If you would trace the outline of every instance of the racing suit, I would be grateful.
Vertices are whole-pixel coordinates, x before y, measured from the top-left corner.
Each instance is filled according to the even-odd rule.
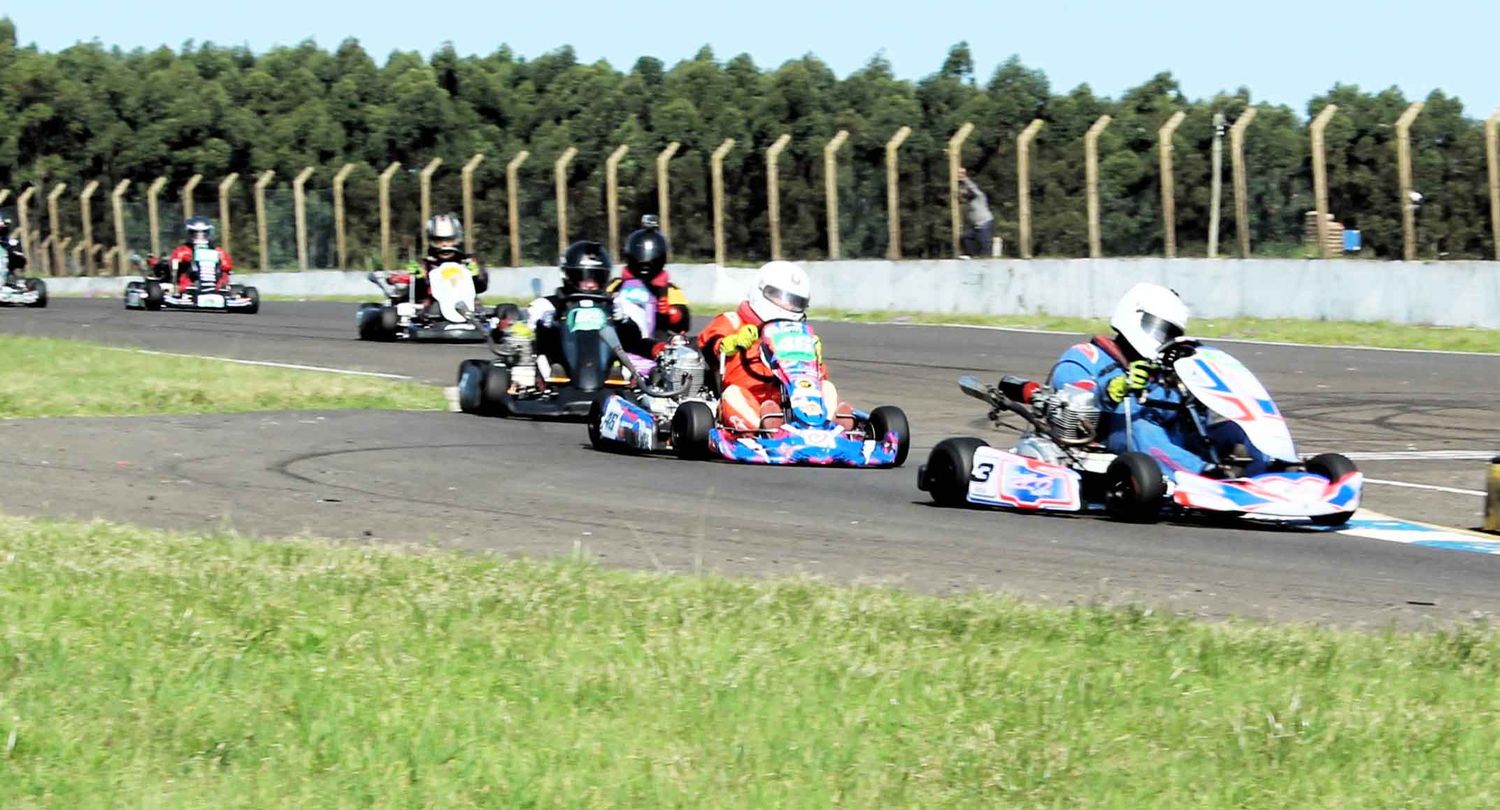
[[[1064,352],[1049,375],[1048,385],[1056,390],[1068,384],[1095,392],[1101,412],[1099,429],[1101,441],[1110,452],[1118,454],[1131,450],[1149,455],[1167,472],[1184,471],[1199,474],[1215,471],[1210,450],[1185,412],[1163,405],[1146,404],[1137,400],[1137,393],[1129,392],[1117,403],[1107,393],[1109,381],[1126,373],[1129,362],[1115,340],[1101,335],[1073,346]],[[1252,446],[1239,425],[1227,420],[1208,426],[1207,434],[1214,449],[1225,453],[1238,444],[1243,445],[1252,460],[1243,473],[1248,476],[1267,471],[1271,459]],[[1144,391],[1144,400],[1165,403],[1177,403],[1183,400],[1179,392],[1153,380]]]
[[[528,325],[535,336],[536,353],[553,369],[565,369],[566,365],[562,348],[562,330],[566,327],[558,321],[568,308],[569,291],[559,286],[552,295],[539,297],[531,302],[526,308]],[[615,301],[607,310],[624,352],[639,358],[653,358],[662,345],[645,332],[641,323],[632,317]],[[612,283],[606,289],[618,290],[618,286]]]
[[[655,338],[663,340],[673,334],[682,334],[688,331],[691,320],[687,299],[680,289],[670,281],[667,271],[663,270],[648,282],[643,282],[652,295],[656,303],[657,313]],[[626,282],[639,279],[628,267],[622,270],[622,276],[611,281],[606,287],[606,292],[614,295]]]
[[[0,283],[10,283],[27,265],[27,258],[18,241],[11,238],[0,238]]]
[[[393,286],[414,285],[414,289],[411,293],[415,301],[425,306],[431,302],[428,274],[442,265],[450,263],[459,263],[467,268],[474,280],[475,294],[480,294],[486,291],[488,284],[488,274],[473,254],[462,254],[457,260],[439,257],[431,253],[421,259],[409,262],[403,272],[393,273],[387,278],[387,282]]]
[[[193,271],[195,246],[191,244],[183,244],[177,246],[165,261],[166,267],[175,272],[177,292],[180,294],[196,283]],[[223,247],[211,247],[217,252],[219,261],[216,287],[221,290],[228,288],[230,275],[233,268],[233,262],[228,252]]]
[[[758,328],[764,323],[755,313],[747,300],[735,310],[717,315],[698,337],[698,345],[711,365],[721,362],[719,419],[725,425],[738,431],[752,431],[763,428],[772,429],[782,418],[782,392],[770,369],[765,364],[759,352],[753,349],[723,354],[720,350],[721,342],[737,334],[746,324]],[[827,378],[826,364],[822,364],[823,394],[826,402],[837,403],[835,419],[852,427],[851,407],[839,401],[836,387]]]

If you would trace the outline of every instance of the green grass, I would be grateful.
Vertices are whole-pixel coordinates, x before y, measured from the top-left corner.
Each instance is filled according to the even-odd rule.
[[[447,406],[441,390],[433,387],[385,379],[254,366],[205,359],[155,355],[74,341],[0,335],[0,355],[5,357],[5,371],[0,376],[0,418],[241,412],[263,410],[367,408],[392,409],[442,409]]]
[[[1383,323],[1240,318],[1216,319],[1193,319],[1191,330],[1195,336],[1332,345],[1500,353],[1500,330]],[[1106,320],[1045,315],[1025,316],[1005,316],[900,312],[880,312],[870,313],[816,308],[810,315],[815,319],[861,322],[895,322],[997,326],[1050,330],[1086,334],[1110,331]]]
[[[1476,628],[1414,635],[1193,622],[1135,611],[1042,608],[981,596],[941,600],[892,590],[833,587],[809,581],[767,581],[609,572],[576,560],[543,565],[463,555],[165,534],[117,526],[0,518],[0,803],[8,808],[149,806],[226,807],[998,807],[1483,807],[1500,803],[1500,637]]]

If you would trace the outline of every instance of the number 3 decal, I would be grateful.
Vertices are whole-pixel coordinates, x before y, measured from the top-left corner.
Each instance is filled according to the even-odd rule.
[[[994,469],[994,463],[983,463],[974,468],[971,475],[971,480],[978,482],[987,482],[991,476]]]

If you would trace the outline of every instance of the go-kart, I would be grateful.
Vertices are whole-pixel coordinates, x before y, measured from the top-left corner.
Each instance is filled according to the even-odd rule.
[[[1112,454],[1096,437],[1100,412],[1096,390],[1070,385],[1056,389],[1008,376],[992,387],[969,375],[958,380],[962,391],[990,405],[990,420],[1000,426],[1005,413],[1020,417],[1026,424],[1017,443],[1006,451],[973,437],[949,438],[934,447],[926,464],[919,468],[918,486],[941,505],[981,505],[1021,511],[1103,512],[1122,521],[1149,523],[1170,515],[1211,514],[1280,521],[1301,520],[1324,526],[1342,525],[1353,515],[1361,500],[1363,477],[1351,460],[1334,452],[1303,460],[1298,456],[1282,414],[1262,384],[1235,357],[1186,337],[1167,343],[1158,356],[1155,375],[1163,390],[1178,392],[1172,400],[1127,397],[1123,405],[1128,437],[1133,412],[1142,407],[1174,409],[1217,467],[1214,476],[1166,468],[1152,456],[1134,449]],[[1247,442],[1271,461],[1266,471],[1247,476],[1248,447],[1219,448],[1209,435],[1214,426],[1226,421],[1239,425]]]
[[[392,341],[401,340],[463,342],[477,342],[485,339],[489,331],[513,313],[514,305],[504,305],[475,313],[478,303],[472,275],[464,265],[449,261],[427,273],[427,285],[432,300],[425,302],[417,301],[417,281],[408,272],[373,271],[366,277],[386,294],[385,303],[361,303],[355,314],[359,339],[370,341]],[[465,311],[461,312],[454,306],[460,301],[465,302]]]
[[[567,296],[555,318],[559,340],[550,350],[559,354],[562,362],[554,367],[544,352],[538,352],[532,339],[507,330],[498,342],[490,329],[482,334],[494,358],[463,360],[458,369],[459,404],[462,412],[502,417],[517,416],[540,418],[585,418],[598,395],[607,388],[622,388],[631,385],[626,363],[610,344],[619,345],[612,321],[615,316],[612,297],[604,293],[576,292]],[[469,313],[476,327],[479,320]]]
[[[893,406],[881,406],[868,413],[857,411],[845,416],[849,423],[842,423],[835,411],[838,404],[824,401],[823,368],[818,340],[804,321],[780,320],[765,322],[753,350],[759,353],[772,376],[765,381],[776,385],[782,395],[782,416],[774,423],[764,419],[758,430],[737,430],[718,419],[719,402],[691,395],[663,405],[655,395],[647,402],[618,395],[601,399],[590,418],[590,437],[596,447],[645,451],[670,450],[680,458],[696,460],[715,458],[755,464],[872,467],[894,467],[902,465],[910,448],[910,429],[904,412]]]
[[[21,306],[33,308],[43,308],[47,306],[47,287],[44,280],[5,273],[3,282],[0,282],[0,306]]]
[[[128,282],[124,294],[124,305],[126,309],[155,311],[167,309],[256,314],[260,305],[260,296],[256,287],[236,284],[219,286],[220,254],[215,248],[195,247],[187,287],[179,291],[170,277],[170,269],[165,262],[158,262],[148,267],[142,280]]]

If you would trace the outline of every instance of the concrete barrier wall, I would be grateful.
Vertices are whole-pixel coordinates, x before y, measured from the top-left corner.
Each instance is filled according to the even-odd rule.
[[[937,314],[1042,314],[1105,318],[1123,292],[1138,281],[1154,281],[1178,290],[1198,317],[1241,317],[1388,322],[1500,328],[1500,262],[1413,263],[1361,261],[1144,259],[1087,260],[847,261],[806,263],[814,283],[813,306],[859,311],[903,310]],[[363,273],[322,270],[302,273],[236,274],[236,281],[256,285],[265,295],[376,295]],[[672,275],[692,302],[727,303],[741,299],[754,277],[755,269],[698,265],[672,265]],[[492,268],[490,293],[503,298],[530,299],[535,289],[550,290],[558,283],[558,271],[553,267]],[[55,294],[119,295],[126,278],[59,278],[48,282]]]

